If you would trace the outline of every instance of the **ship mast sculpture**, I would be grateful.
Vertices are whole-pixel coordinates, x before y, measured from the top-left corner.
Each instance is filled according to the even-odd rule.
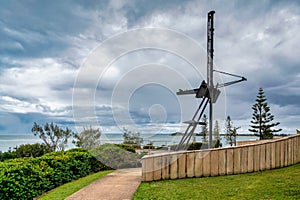
[[[229,73],[216,70],[213,69],[213,62],[214,50],[213,46],[214,42],[214,17],[215,11],[211,11],[208,13],[207,36],[207,83],[203,80],[199,88],[188,90],[183,90],[179,89],[179,91],[175,94],[180,95],[195,94],[195,98],[203,98],[197,109],[192,119],[188,121],[182,122],[188,124],[187,128],[180,141],[177,147],[177,150],[185,150],[188,148],[190,140],[194,133],[198,125],[204,125],[204,123],[200,121],[203,114],[208,104],[209,104],[209,132],[208,149],[213,148],[212,141],[213,114],[213,105],[217,100],[221,92],[219,88],[231,85],[240,82],[248,80],[244,77],[240,76]],[[213,81],[213,76],[214,72],[220,73],[225,75],[229,75],[235,77],[240,78],[239,80],[231,81],[226,83],[218,84],[215,87]]]

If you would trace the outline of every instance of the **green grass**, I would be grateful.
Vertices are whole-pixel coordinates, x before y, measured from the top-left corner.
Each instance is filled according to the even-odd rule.
[[[289,167],[278,169],[246,174],[214,177],[181,179],[160,181],[146,183],[142,183],[134,195],[133,199],[161,199],[159,200],[168,199],[240,199],[273,199],[271,200],[280,199],[300,199],[300,164],[289,166]]]
[[[108,170],[106,171],[101,171],[87,176],[71,182],[67,183],[56,188],[52,190],[46,194],[37,199],[41,200],[62,200],[69,196],[77,191],[93,182],[98,179],[112,172],[114,170]]]

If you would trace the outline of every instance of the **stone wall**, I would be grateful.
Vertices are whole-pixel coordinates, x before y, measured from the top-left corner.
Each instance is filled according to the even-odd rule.
[[[166,154],[144,156],[142,159],[142,180],[147,181],[193,177],[203,177],[224,175],[233,174],[238,174],[261,171],[271,169],[278,168],[294,164],[300,162],[300,134],[269,141],[268,141],[257,144],[252,144],[234,147],[220,148],[216,149],[204,150],[174,152]]]

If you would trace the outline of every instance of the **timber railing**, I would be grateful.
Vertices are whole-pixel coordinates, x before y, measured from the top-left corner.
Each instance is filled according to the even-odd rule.
[[[271,169],[278,168],[298,163],[300,162],[300,134],[289,136],[271,141],[234,147],[221,148],[206,150],[184,151],[174,152],[165,154],[151,155],[144,156],[142,159],[142,181],[147,181],[193,177],[203,177],[245,173],[261,171]]]

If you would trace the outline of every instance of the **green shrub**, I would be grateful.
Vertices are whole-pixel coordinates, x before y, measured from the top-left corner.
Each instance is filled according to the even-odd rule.
[[[107,167],[102,164],[92,156],[89,152],[85,152],[81,150],[74,150],[70,151],[49,153],[37,158],[22,158],[7,160],[0,163],[0,200],[11,199],[31,199],[53,188],[70,181],[87,175],[102,169],[107,169]]]
[[[193,143],[189,143],[189,145],[188,145],[186,150],[197,150],[204,149],[208,149],[208,145],[207,143],[197,142],[191,142]],[[170,146],[171,150],[176,150],[178,147],[178,145],[172,145]],[[178,149],[185,149],[185,144],[184,146],[182,146]]]
[[[127,151],[113,144],[104,144],[97,147],[95,148],[90,151],[92,155],[96,157],[100,162],[113,169],[125,168],[130,167],[137,167],[141,165],[139,159],[138,154]]]
[[[17,146],[16,153],[18,158],[27,157],[39,157],[47,153],[51,152],[51,149],[44,144],[36,143],[34,144],[23,144],[18,147]]]
[[[115,144],[115,146],[119,147],[127,151],[134,153],[136,153],[135,146],[128,144]]]
[[[155,148],[152,143],[148,143],[150,144],[146,144],[144,147],[143,145],[143,149],[155,149]]]
[[[204,148],[205,146],[206,145],[207,146],[205,143],[197,142],[194,142],[190,143],[187,150],[199,150]]]
[[[0,150],[0,160],[1,162],[6,160],[11,159],[17,158],[17,155],[15,151],[1,152]]]

